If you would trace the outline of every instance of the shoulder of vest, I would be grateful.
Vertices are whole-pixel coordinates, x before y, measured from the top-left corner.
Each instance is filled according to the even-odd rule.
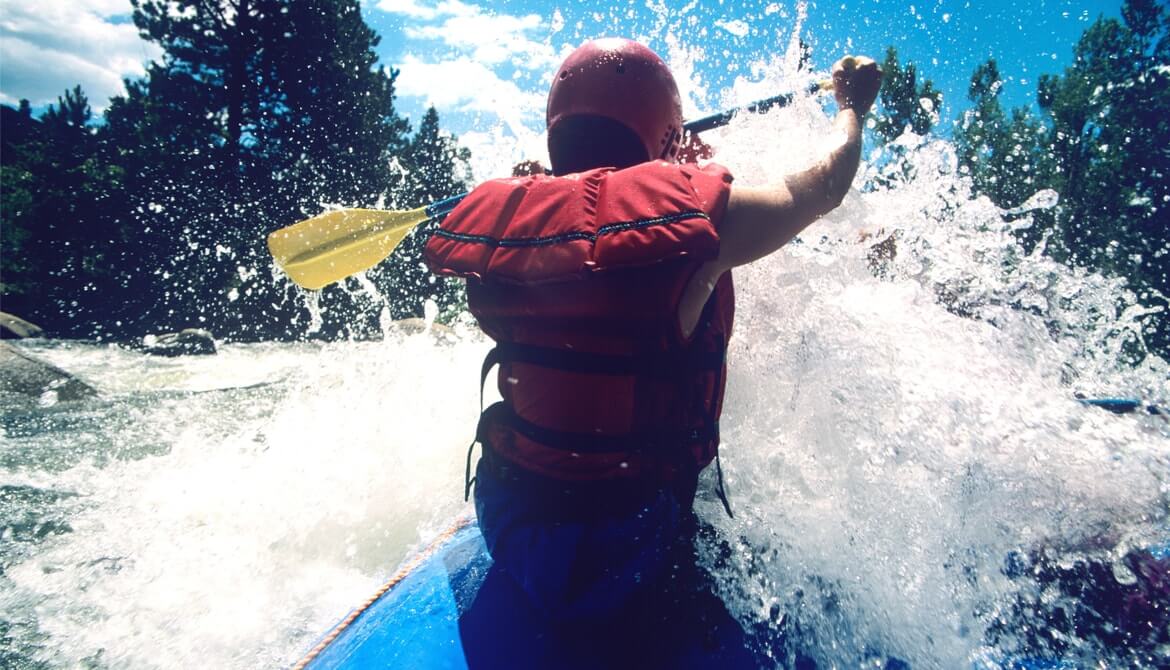
[[[718,253],[717,223],[724,211],[730,187],[730,174],[719,166],[680,165],[653,161],[622,170],[601,169],[560,177],[536,176],[492,180],[479,186],[452,211],[427,244],[426,259],[434,271],[444,274],[520,283],[540,283],[578,278],[592,272],[648,265],[686,255],[702,261]]]

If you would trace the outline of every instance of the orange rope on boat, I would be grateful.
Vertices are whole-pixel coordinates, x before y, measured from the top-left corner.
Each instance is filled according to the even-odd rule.
[[[453,535],[471,523],[471,516],[462,516],[438,536],[423,550],[417,554],[405,564],[369,598],[353,611],[342,621],[296,664],[292,666],[292,670],[302,670],[310,663],[354,621],[387,592],[399,583],[450,539]]]

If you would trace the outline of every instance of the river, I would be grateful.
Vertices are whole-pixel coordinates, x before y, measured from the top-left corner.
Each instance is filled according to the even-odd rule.
[[[857,667],[889,654],[923,668],[994,667],[1047,621],[1039,610],[1017,611],[1030,597],[1050,609],[1086,604],[1009,568],[1042,548],[1062,566],[1089,559],[1110,563],[1119,586],[1135,581],[1119,559],[1134,548],[1166,546],[1170,429],[1164,414],[1117,415],[1078,403],[1076,395],[1138,397],[1145,405],[1170,406],[1170,365],[1144,351],[1140,336],[1144,310],[1120,280],[1065,267],[1018,245],[1012,230],[1030,223],[1027,213],[1006,213],[972,194],[947,141],[906,135],[897,155],[870,157],[844,205],[781,252],[737,272],[738,318],[730,350],[722,462],[735,519],[726,518],[707,481],[696,507],[720,538],[703,549],[731,611],[753,631],[796,632],[804,653],[827,667]],[[0,665],[16,668],[276,667],[289,663],[465,506],[462,499],[463,460],[478,410],[478,367],[490,344],[464,319],[448,333],[409,333],[391,328],[374,342],[224,344],[216,357],[161,359],[103,343],[30,341],[18,346],[92,383],[99,397],[58,403],[51,395],[0,409]],[[817,100],[810,98],[762,117],[741,118],[709,139],[741,183],[764,183],[805,164],[824,147],[830,126]],[[1157,664],[1083,631],[1065,635],[1070,668],[1095,658],[1108,665]],[[752,86],[782,89],[784,72]],[[752,100],[747,88],[726,97]]]

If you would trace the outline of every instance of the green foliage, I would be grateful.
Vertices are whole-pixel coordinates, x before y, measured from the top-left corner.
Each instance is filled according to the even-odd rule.
[[[469,166],[470,152],[458,146],[454,139],[440,131],[437,111],[431,106],[424,116],[417,133],[410,143],[404,156],[404,177],[397,206],[409,208],[437,201],[469,190],[471,179]],[[467,305],[461,280],[435,277],[423,262],[423,247],[437,224],[429,223],[415,229],[403,242],[389,261],[376,274],[393,304],[391,312],[394,318],[423,316],[425,300],[434,300],[444,321],[452,318]]]
[[[1002,82],[996,61],[991,59],[978,67],[972,76],[967,95],[975,106],[964,114],[954,136],[962,169],[972,176],[976,190],[986,195],[999,206],[1006,209],[1018,206],[1041,189],[1054,187],[1052,175],[1057,166],[1049,148],[1047,127],[1025,109],[1015,109],[1005,114],[999,100]],[[1027,239],[1030,245],[1038,240]],[[1033,216],[1045,217],[1042,213]]]
[[[112,331],[123,337],[193,326],[205,326],[221,337],[247,339],[303,336],[311,319],[294,290],[274,281],[264,240],[268,232],[320,212],[324,205],[379,206],[387,200],[420,202],[466,189],[466,152],[438,131],[438,115],[430,112],[413,140],[408,123],[394,111],[394,72],[377,66],[377,35],[364,23],[357,0],[234,0],[230,2],[134,0],[134,22],[143,37],[161,45],[165,54],[141,79],[126,82],[126,93],[111,100],[102,124],[96,124],[81,89],[71,90],[37,122],[27,109],[4,108],[3,290],[5,305],[60,334],[88,336]],[[381,315],[369,313],[367,301],[342,289],[324,292],[325,334],[371,332]],[[421,296],[402,288],[396,316],[421,314]],[[458,302],[443,285],[418,287],[444,304]]]
[[[4,128],[0,136],[0,223],[0,292],[6,302],[26,298],[36,290],[31,281],[31,275],[36,260],[27,247],[31,232],[26,223],[31,218],[30,211],[34,203],[36,183],[30,167],[35,151],[31,141],[39,131],[39,124],[32,119],[28,100],[21,100],[19,110],[4,106],[0,108],[0,127]]]
[[[297,10],[284,14],[288,22],[266,22],[259,38],[261,80],[264,84],[257,119],[245,129],[255,137],[254,151],[276,170],[273,179],[264,184],[267,195],[286,199],[286,205],[305,215],[318,214],[323,196],[332,203],[350,206],[375,205],[395,179],[390,160],[406,149],[409,125],[393,111],[395,71],[378,69],[373,48],[380,40],[363,21],[356,0],[317,0],[295,3]]]
[[[1165,7],[1148,0],[1131,0],[1123,7],[1124,24],[1114,19],[1100,19],[1087,30],[1075,48],[1075,62],[1062,76],[1043,77],[1040,84],[1040,104],[1052,121],[1052,147],[1062,168],[1056,176],[1057,189],[1077,193],[1066,203],[1067,223],[1059,232],[1066,252],[1074,262],[1096,265],[1139,280],[1165,294],[1170,294],[1166,276],[1170,218],[1170,120],[1170,74],[1165,65],[1170,59],[1170,44],[1167,40],[1170,18]]]
[[[999,74],[994,60],[979,67],[972,77],[970,97],[975,104],[955,134],[963,168],[970,173],[977,189],[1003,208],[1014,207],[1041,188],[1053,188],[1061,194],[1061,205],[1056,212],[1040,215],[1028,241],[1033,243],[1045,234],[1049,253],[1063,261],[1128,278],[1145,305],[1165,307],[1170,291],[1170,154],[1170,74],[1165,64],[1170,60],[1170,17],[1165,6],[1151,0],[1127,0],[1122,11],[1123,21],[1101,17],[1084,32],[1074,49],[1074,62],[1060,75],[1042,75],[1037,90],[1042,119],[1021,108],[1005,115],[998,101]],[[1170,349],[1170,331],[1165,312],[1148,320],[1147,344],[1164,352]]]
[[[4,184],[0,192],[0,228],[3,232],[0,238],[0,288],[0,295],[4,296],[5,302],[27,298],[36,292],[30,280],[36,270],[35,255],[30,248],[29,239],[32,232],[24,222],[28,219],[34,200],[35,178],[22,161],[14,161],[10,166],[11,154],[4,152],[5,164],[0,165],[0,183]]]
[[[239,337],[291,336],[303,330],[306,322],[294,323],[300,309],[273,287],[263,240],[268,232],[320,211],[323,203],[373,207],[392,185],[391,157],[404,148],[407,125],[393,110],[393,74],[376,67],[377,36],[365,25],[355,0],[239,0],[233,3],[187,2],[178,13],[169,2],[137,0],[134,20],[144,37],[162,45],[167,57],[150,71],[148,83],[129,94],[126,112],[143,122],[130,130],[144,133],[146,147],[167,147],[171,156],[152,152],[134,161],[139,174],[135,211],[153,213],[153,226],[173,242],[174,258],[157,260],[154,267],[174,265],[182,281],[162,300],[165,311],[189,319],[193,314]],[[347,295],[326,299],[327,313],[342,323],[352,311]],[[160,171],[170,178],[153,179]]]
[[[942,102],[942,93],[935,89],[932,82],[928,79],[919,84],[917,69],[912,62],[903,67],[899,61],[896,48],[890,45],[881,67],[884,74],[880,97],[880,104],[875,114],[874,132],[881,142],[888,143],[897,139],[907,128],[919,135],[926,135],[938,120]]]
[[[89,104],[79,86],[64,94],[55,105],[51,105],[39,122],[33,120],[25,104],[20,111],[5,108],[5,121],[14,121],[13,137],[6,137],[3,152],[3,202],[0,208],[0,225],[3,229],[3,295],[6,309],[30,315],[48,324],[58,325],[63,314],[74,314],[91,321],[104,311],[100,298],[113,286],[119,272],[112,258],[125,239],[124,231],[104,211],[106,193],[118,183],[119,171],[102,158]]]
[[[875,183],[888,187],[896,183],[915,179],[914,169],[911,163],[902,159],[908,150],[909,145],[897,141],[907,131],[921,136],[927,135],[938,121],[942,102],[942,95],[928,78],[920,83],[917,68],[913,63],[900,64],[896,48],[889,46],[882,65],[883,81],[878,104],[872,113],[872,121],[869,126],[871,140],[885,148],[879,158],[880,174],[874,179]]]

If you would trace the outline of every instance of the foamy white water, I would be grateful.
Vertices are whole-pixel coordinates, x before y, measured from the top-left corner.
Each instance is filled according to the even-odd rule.
[[[704,548],[730,608],[745,625],[781,633],[799,630],[801,651],[828,667],[851,667],[888,654],[924,668],[964,668],[996,656],[984,632],[1025,585],[1005,578],[1002,566],[1009,552],[1049,546],[1077,549],[1093,538],[1109,538],[1097,554],[1116,555],[1166,537],[1170,427],[1158,416],[1116,416],[1078,404],[1073,394],[1140,396],[1148,404],[1170,405],[1170,367],[1153,356],[1134,368],[1121,362],[1123,352],[1140,347],[1140,308],[1119,280],[1072,271],[1017,246],[1003,212],[971,194],[947,142],[905,136],[903,157],[878,157],[864,167],[844,205],[779,254],[737,272],[738,311],[724,421],[724,468],[736,519],[725,518],[718,503],[701,499],[698,510],[722,537]],[[388,332],[383,342],[318,345],[229,345],[216,358],[161,360],[98,345],[31,345],[31,350],[98,386],[103,399],[15,411],[3,422],[4,483],[35,517],[34,541],[7,557],[0,602],[23,660],[53,667],[270,667],[290,663],[351,606],[368,596],[410,550],[461,512],[464,451],[475,429],[479,365],[489,344],[464,324],[449,336]],[[764,184],[812,162],[831,141],[830,124],[818,101],[810,98],[762,117],[746,117],[707,137],[741,184]],[[803,86],[792,47],[785,57],[745,65],[752,74],[718,97],[732,105]],[[684,76],[697,48],[674,38],[670,60]],[[871,260],[871,246],[892,236],[893,258]],[[887,187],[869,187],[877,173],[906,175]],[[683,81],[684,92],[704,92],[700,82]]]
[[[892,187],[852,193],[841,208],[805,232],[800,241],[738,273],[738,311],[724,423],[725,470],[738,517],[726,520],[713,502],[705,513],[735,548],[729,564],[718,568],[727,597],[742,620],[802,632],[803,653],[832,668],[895,656],[917,667],[958,668],[996,658],[982,634],[1023,586],[1006,579],[1002,570],[1008,552],[1087,546],[1104,535],[1113,557],[1166,536],[1170,433],[1165,417],[1123,417],[1079,405],[1074,393],[1136,395],[1163,405],[1170,394],[1168,365],[1153,356],[1134,369],[1120,362],[1123,347],[1136,343],[1141,310],[1121,282],[1070,270],[1018,247],[1003,214],[987,201],[972,197],[948,143],[905,136],[906,156],[882,167],[887,174],[910,173]],[[809,102],[765,117],[747,119],[724,134],[715,158],[729,165],[742,182],[764,183],[798,167],[829,129],[818,108]],[[891,238],[892,259],[874,259],[873,244]],[[876,171],[872,164],[854,183],[861,188]],[[713,566],[719,547],[708,547]]]
[[[33,619],[49,640],[37,657],[59,667],[75,667],[94,660],[101,667],[270,667],[285,664],[392,570],[413,545],[440,529],[462,508],[462,450],[472,435],[478,400],[474,377],[486,346],[470,339],[455,347],[426,334],[388,336],[384,342],[329,345],[229,345],[214,359],[155,360],[139,354],[96,347],[33,350],[65,368],[85,371],[113,405],[91,410],[102,421],[88,434],[5,436],[6,442],[97,441],[109,444],[106,458],[81,457],[79,464],[48,474],[26,466],[5,473],[9,484],[70,493],[61,514],[72,529],[6,573],[14,587],[2,595],[11,620]],[[208,390],[210,377],[258,387],[239,390]],[[19,419],[6,428],[28,429]]]

